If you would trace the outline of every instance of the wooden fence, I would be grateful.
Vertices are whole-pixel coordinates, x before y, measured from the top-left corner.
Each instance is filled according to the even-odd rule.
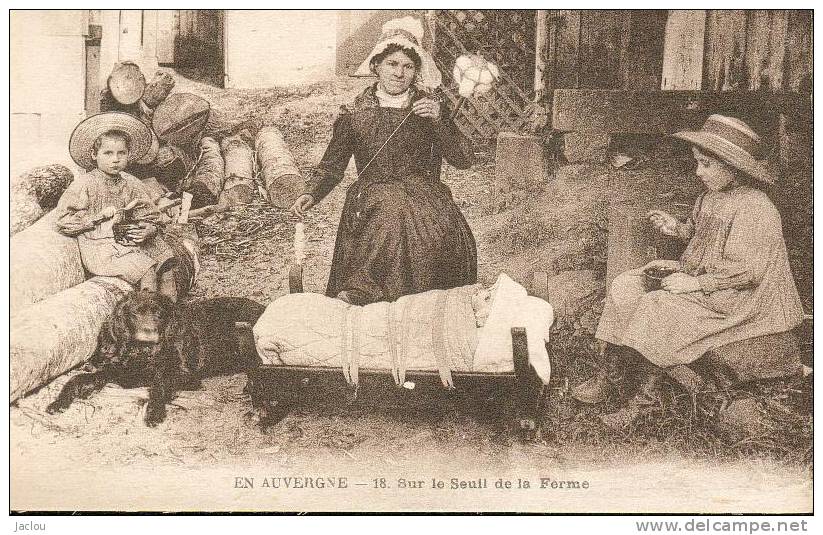
[[[535,54],[535,10],[437,10],[430,22],[434,36],[434,58],[443,75],[444,86],[453,90],[445,92],[454,107],[459,99],[452,73],[456,58],[462,54],[478,53],[497,64],[502,77],[491,93],[471,99],[461,109],[457,118],[458,125],[465,134],[479,142],[488,141],[501,131],[521,129],[527,122],[526,108],[533,95],[534,62]]]

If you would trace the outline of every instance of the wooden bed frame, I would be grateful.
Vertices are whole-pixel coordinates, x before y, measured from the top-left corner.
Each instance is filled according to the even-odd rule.
[[[455,392],[468,392],[482,386],[490,386],[507,395],[503,417],[508,420],[513,417],[515,427],[525,441],[534,440],[538,436],[546,388],[528,361],[526,328],[516,327],[511,329],[514,371],[505,373],[463,372],[452,372]],[[337,367],[319,367],[270,365],[261,363],[257,368],[249,370],[247,390],[252,399],[252,405],[262,427],[268,427],[281,421],[301,400],[316,382],[339,382],[340,386],[346,387],[351,398],[357,398],[357,391],[346,384],[341,369]],[[410,371],[406,372],[406,386],[396,386],[408,395],[443,390],[438,371]],[[384,382],[389,381],[394,385],[390,369],[378,369],[360,368],[360,384]],[[302,292],[302,266],[296,265],[291,268],[289,276],[290,293]]]

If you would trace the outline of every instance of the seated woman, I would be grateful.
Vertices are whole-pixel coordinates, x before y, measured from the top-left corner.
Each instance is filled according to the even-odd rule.
[[[296,200],[291,210],[300,217],[325,197],[342,179],[352,155],[354,155],[359,178],[349,187],[339,226],[326,295],[359,305],[382,301],[393,301],[404,295],[435,289],[446,289],[475,283],[477,278],[476,244],[470,228],[447,187],[439,180],[443,157],[454,167],[465,169],[473,163],[473,153],[468,141],[441,109],[441,105],[415,83],[430,87],[439,87],[441,76],[428,53],[420,46],[423,30],[422,24],[411,16],[385,23],[382,38],[364,63],[378,78],[378,82],[362,92],[350,106],[343,106],[334,126],[332,139],[305,193]]]
[[[664,368],[693,362],[707,352],[723,345],[763,335],[786,332],[802,322],[802,307],[790,269],[779,213],[762,188],[775,180],[756,156],[764,154],[761,140],[750,127],[738,119],[713,114],[699,131],[678,133],[673,136],[690,143],[697,163],[696,175],[708,189],[697,198],[690,220],[682,223],[659,209],[649,213],[651,221],[662,234],[680,237],[689,243],[679,261],[656,260],[641,268],[622,273],[613,282],[595,336],[606,343],[600,373],[573,391],[574,398],[586,403],[602,402],[623,384],[623,373],[617,361],[621,348],[634,350],[643,356],[639,392],[621,410],[601,418],[608,427],[619,428],[628,425],[653,405],[658,396]],[[668,267],[678,270],[662,280],[661,290],[646,292],[643,284],[644,268]]]

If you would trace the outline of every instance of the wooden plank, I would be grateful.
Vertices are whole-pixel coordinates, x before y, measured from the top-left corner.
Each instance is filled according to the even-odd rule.
[[[537,10],[536,17],[535,46],[535,60],[534,89],[535,95],[534,100],[538,101],[543,98],[546,90],[546,86],[547,70],[549,30],[548,26],[549,16],[547,10]]]
[[[746,10],[710,10],[707,15],[706,43],[704,65],[704,80],[703,87],[713,91],[743,89],[748,87],[745,60],[746,34]]]
[[[554,93],[553,106],[553,129],[565,132],[646,133],[664,134],[687,128],[698,128],[710,113],[724,113],[739,117],[761,132],[773,132],[776,113],[798,113],[806,104],[795,95],[784,93],[767,93],[743,91],[716,92],[704,91],[638,91],[557,89]]]
[[[670,10],[665,29],[661,89],[666,90],[700,90],[702,86],[703,74],[704,47],[706,24],[706,10]]]
[[[769,88],[775,91],[779,91],[783,89],[784,81],[784,72],[788,22],[788,10],[771,10],[772,20],[769,35],[770,42],[769,45],[770,51],[768,67]]]
[[[163,64],[170,64],[174,63],[174,48],[175,18],[176,12],[168,10],[158,10],[157,14],[158,20],[158,28],[156,50],[158,63]]]
[[[550,294],[548,284],[549,277],[547,272],[537,271],[533,273],[530,295],[536,296],[550,303]]]
[[[812,74],[813,70],[812,59],[812,12],[808,10],[791,10],[788,14],[788,19],[786,49],[786,57],[784,89],[798,92],[808,95],[812,93]]]
[[[581,16],[579,10],[558,10],[555,20],[555,41],[556,45],[553,51],[554,60],[553,73],[554,88],[580,88],[579,67],[579,53]]]
[[[762,86],[776,90],[782,89],[786,34],[788,19],[786,10],[753,10],[747,12],[746,70],[748,74],[748,88],[752,90],[758,89]]]
[[[100,112],[100,108],[101,77],[100,70],[100,60],[101,38],[87,38],[85,44],[85,110],[87,115],[92,115]],[[98,35],[98,31],[102,34],[102,28],[98,25],[94,25],[94,29],[90,28],[90,33],[94,31],[94,35]]]
[[[628,31],[626,32],[627,42],[621,57],[622,87],[626,89],[641,90],[652,90],[660,87],[661,74],[663,61],[664,40],[668,15],[667,10],[632,10],[627,21]]]
[[[580,88],[587,88],[616,89],[622,87],[622,82],[620,72],[620,63],[624,32],[630,12],[615,10],[586,10],[581,13],[580,54]]]
[[[745,64],[745,71],[747,75],[746,88],[756,90],[762,85],[761,74],[765,73],[768,77],[769,38],[770,16],[768,10],[748,10],[746,14],[747,20]],[[768,88],[768,79],[765,84]]]
[[[342,380],[341,367],[317,366],[305,366],[275,365],[261,364],[258,369],[258,373],[262,375],[291,375],[298,376],[304,374],[321,374],[339,375]],[[517,379],[514,372],[484,372],[454,371],[452,377],[483,378],[492,378],[513,380]],[[407,377],[417,378],[422,377],[429,377],[436,380],[439,385],[439,372],[434,370],[410,369],[406,371]],[[390,376],[390,369],[360,368],[358,372],[362,375]]]

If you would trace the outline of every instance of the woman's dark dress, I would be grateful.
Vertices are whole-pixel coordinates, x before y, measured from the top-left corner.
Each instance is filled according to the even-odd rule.
[[[474,159],[470,144],[444,112],[440,124],[411,114],[378,154],[379,149],[410,112],[410,108],[381,108],[375,94],[376,84],[362,92],[351,106],[343,106],[334,126],[332,139],[306,190],[318,203],[340,182],[352,154],[361,177],[349,187],[339,226],[326,295],[335,297],[345,289],[353,303],[359,305],[380,301],[392,301],[404,295],[435,289],[445,289],[475,283],[477,278],[476,243],[466,220],[452,199],[450,189],[440,181],[442,158],[461,170],[470,167]],[[412,87],[412,101],[428,96]]]

